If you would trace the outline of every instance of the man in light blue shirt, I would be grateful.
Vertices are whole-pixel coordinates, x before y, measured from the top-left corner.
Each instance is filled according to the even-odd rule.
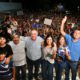
[[[25,37],[26,46],[27,52],[27,59],[28,73],[29,71],[28,76],[28,80],[32,80],[33,76],[33,70],[34,70],[34,76],[36,80],[40,79],[38,78],[38,74],[41,61],[42,54],[41,49],[41,45],[43,41],[43,39],[42,38],[38,36],[38,34],[37,30],[33,29],[31,32],[31,36],[27,37]],[[33,69],[35,68],[35,70]],[[33,67],[34,67],[34,68],[33,68]]]
[[[65,36],[66,40],[66,42],[70,50],[71,61],[67,61],[66,72],[66,76],[65,80],[69,80],[69,71],[71,67],[72,76],[72,79],[71,80],[75,80],[76,80],[76,74],[77,70],[78,62],[80,55],[80,30],[76,29],[73,34],[73,37],[72,37],[65,32],[64,29],[64,25],[67,20],[67,17],[65,16],[62,21],[61,27],[60,30],[62,35]]]

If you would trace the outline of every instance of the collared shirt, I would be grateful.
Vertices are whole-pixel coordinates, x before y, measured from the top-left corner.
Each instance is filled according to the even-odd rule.
[[[43,39],[42,38],[38,36],[36,40],[34,41],[30,38],[32,37],[26,37],[25,39],[27,51],[27,57],[32,60],[34,61],[40,59],[42,55],[41,48],[41,44],[43,41]]]
[[[73,61],[78,61],[80,56],[80,39],[76,42],[74,42],[72,37],[70,35],[66,34],[65,36],[68,47],[69,45],[71,59]]]

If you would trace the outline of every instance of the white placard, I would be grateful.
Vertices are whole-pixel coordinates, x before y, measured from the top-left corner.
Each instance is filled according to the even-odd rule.
[[[45,18],[44,23],[45,24],[47,25],[51,25],[52,21],[52,19]]]
[[[38,22],[41,20],[37,19],[34,21]]]

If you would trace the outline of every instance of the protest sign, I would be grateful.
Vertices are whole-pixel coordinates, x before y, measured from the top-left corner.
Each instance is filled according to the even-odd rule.
[[[45,24],[50,26],[52,22],[52,19],[45,18],[44,23]]]

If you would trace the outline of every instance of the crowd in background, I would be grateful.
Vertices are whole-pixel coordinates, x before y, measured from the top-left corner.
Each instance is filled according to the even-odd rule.
[[[60,27],[61,28],[61,23],[62,23],[62,20],[64,16],[64,14],[56,14],[55,12],[54,14],[50,14],[50,13],[41,13],[40,15],[39,13],[34,13],[34,14],[32,14],[30,13],[30,14],[25,14],[21,16],[11,16],[11,15],[7,15],[3,18],[3,21],[1,21],[1,23],[0,23],[0,38],[1,40],[4,41],[3,47],[5,43],[6,44],[7,41],[8,45],[11,45],[9,46],[10,48],[8,49],[8,51],[10,50],[10,55],[9,52],[8,52],[8,56],[6,57],[7,59],[4,60],[3,63],[6,62],[6,65],[7,63],[10,64],[11,68],[10,70],[11,71],[12,68],[12,73],[13,73],[13,76],[15,79],[12,79],[12,80],[26,80],[26,69],[28,69],[28,80],[32,80],[33,77],[35,77],[36,80],[39,80],[40,79],[41,80],[41,78],[39,78],[38,73],[39,72],[39,69],[41,64],[41,69],[42,69],[42,71],[41,70],[42,74],[41,73],[43,80],[53,80],[53,68],[55,68],[55,73],[56,73],[56,80],[62,80],[61,77],[62,76],[62,72],[65,69],[66,66],[65,66],[66,64],[65,61],[67,62],[67,60],[70,61],[71,60],[71,56],[68,54],[70,52],[70,49],[68,49],[70,45],[69,46],[67,45],[66,40],[63,35],[61,35]],[[67,21],[64,21],[65,24],[65,27],[64,30],[65,32],[67,32],[67,34],[69,34],[69,35],[73,36],[73,34],[76,29],[80,29],[80,19],[79,19],[79,16],[76,16],[75,17],[71,15],[68,15],[68,18]],[[46,25],[46,24],[44,24],[44,20],[45,20],[45,18],[47,18],[52,20],[52,24],[51,25]],[[76,76],[76,71],[75,70],[72,70],[72,71],[75,71],[75,72],[72,72],[73,75],[72,74],[73,77],[72,80],[76,80],[75,77]],[[3,79],[4,80],[6,79],[6,80],[11,80],[11,77],[8,76],[8,79],[5,77],[0,78],[0,79]],[[65,73],[67,76],[66,80],[70,80],[69,75],[68,75]],[[1,58],[0,58],[0,65],[2,65]],[[0,51],[0,54],[1,54],[5,52]],[[6,41],[4,41],[4,39],[2,39],[3,38],[5,37]],[[33,75],[33,69],[35,74]],[[20,76],[20,70],[22,74],[21,74],[21,76]],[[80,74],[80,71],[78,70],[79,74]],[[65,58],[65,55],[68,56]],[[57,55],[57,53],[61,53]],[[63,53],[65,53],[65,55],[63,55]],[[71,69],[73,69],[70,65]],[[9,75],[8,73],[10,72],[7,72],[7,74]],[[79,60],[78,60],[78,63],[79,63]],[[77,66],[77,69],[78,69],[78,66]],[[69,71],[68,71],[68,74],[69,74]],[[80,78],[80,75],[79,75],[79,78]],[[0,43],[1,46],[2,44]],[[62,54],[61,56],[59,55]],[[10,50],[12,48],[12,50]],[[58,59],[56,60],[56,58]],[[8,61],[7,59],[9,59]],[[10,60],[10,62],[8,62]],[[33,66],[35,67],[33,68]],[[0,74],[2,74],[1,72]],[[73,73],[75,73],[74,75]],[[23,78],[21,79],[21,77]],[[2,46],[0,47],[1,48]],[[34,69],[35,68],[35,70]]]

